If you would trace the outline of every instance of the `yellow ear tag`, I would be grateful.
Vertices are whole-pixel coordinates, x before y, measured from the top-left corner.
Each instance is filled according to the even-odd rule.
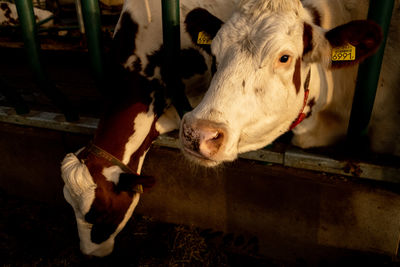
[[[198,35],[197,44],[208,45],[210,45],[212,43],[212,39],[210,35],[207,33],[203,31],[200,31]]]
[[[332,61],[354,61],[356,58],[356,47],[350,44],[348,44],[343,46],[334,48],[332,50]]]

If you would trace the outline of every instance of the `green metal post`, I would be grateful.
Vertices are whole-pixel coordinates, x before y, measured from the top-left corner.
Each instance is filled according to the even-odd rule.
[[[184,113],[190,111],[191,107],[184,93],[184,87],[179,77],[180,39],[180,11],[179,0],[162,0],[163,35],[164,55],[163,76],[164,74],[167,86],[167,91],[171,94],[173,102],[180,116],[182,117]]]
[[[15,0],[15,2],[19,18],[22,34],[24,45],[29,63],[34,73],[34,75],[39,87],[55,104],[58,107],[63,111],[67,120],[72,121],[78,120],[78,116],[76,111],[72,107],[65,97],[58,90],[56,86],[49,81],[40,61],[40,48],[37,36],[37,28],[33,8],[32,0]]]
[[[37,30],[33,8],[32,0],[15,0],[15,2],[17,9],[21,28],[25,50],[27,51],[29,63],[33,70],[36,78],[38,80],[41,82],[46,80],[46,76],[43,71],[39,55],[40,46],[37,37]]]
[[[384,40],[378,52],[360,64],[357,81],[348,131],[348,137],[349,141],[360,144],[360,140],[365,140],[372,111],[379,79],[383,56],[389,28],[394,5],[394,0],[370,0],[368,19],[375,21],[381,26],[384,34]]]
[[[101,32],[100,9],[98,0],[82,0],[81,3],[83,18],[84,19],[85,31],[87,37],[87,41],[92,70],[96,80],[101,87],[103,80],[103,57],[101,37]]]

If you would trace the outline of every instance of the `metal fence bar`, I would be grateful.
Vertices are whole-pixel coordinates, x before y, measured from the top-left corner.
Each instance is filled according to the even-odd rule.
[[[172,96],[172,100],[180,116],[192,109],[184,92],[184,86],[180,79],[179,71],[180,45],[180,9],[179,0],[161,0],[162,2],[163,35],[164,55],[164,62],[162,70],[162,74],[165,79],[167,87],[167,92]]]
[[[40,48],[39,43],[37,37],[37,29],[33,7],[32,1],[28,0],[16,0],[15,2],[19,18],[22,34],[25,50],[27,51],[29,64],[34,72],[36,79],[42,81],[46,80],[46,76],[43,71],[39,56],[39,52]]]
[[[372,20],[378,23],[382,28],[384,35],[383,43],[377,53],[360,64],[357,81],[348,131],[348,139],[354,144],[360,144],[366,137],[369,123],[372,112],[382,64],[384,51],[394,5],[394,0],[370,0],[370,5],[368,15],[368,19]]]
[[[101,87],[103,83],[103,79],[104,69],[103,62],[102,41],[100,15],[100,9],[98,0],[82,0],[81,3],[82,13],[84,21],[85,31],[86,34],[89,53],[91,63],[91,67],[97,83]]]
[[[26,50],[28,61],[34,73],[34,75],[39,87],[55,104],[64,113],[67,120],[72,121],[78,120],[78,115],[67,100],[64,95],[62,95],[54,84],[50,82],[41,64],[40,57],[40,47],[37,35],[37,27],[34,14],[33,5],[31,0],[15,0],[15,2],[19,18],[25,50]]]

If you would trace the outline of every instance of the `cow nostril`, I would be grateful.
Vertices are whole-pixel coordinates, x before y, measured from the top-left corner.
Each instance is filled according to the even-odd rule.
[[[190,125],[186,125],[186,123],[183,124],[183,129],[182,133],[183,137],[182,139],[184,147],[193,151],[198,151],[199,149],[199,144],[200,138],[199,133],[194,130]]]
[[[219,150],[223,143],[224,139],[224,135],[222,131],[217,130],[207,136],[203,136],[203,138],[200,142],[199,150],[202,155],[209,157],[215,155]]]
[[[214,140],[215,140],[219,138],[221,134],[219,133],[221,132],[216,131],[212,137],[210,138]]]
[[[183,149],[187,152],[192,155],[196,155],[207,158],[211,158],[217,155],[223,145],[226,141],[226,135],[224,129],[218,125],[212,122],[206,121],[197,121],[190,123],[183,121],[180,136]]]
[[[217,131],[214,136],[213,136],[211,140],[214,141],[222,140],[224,136],[225,135],[221,132]]]

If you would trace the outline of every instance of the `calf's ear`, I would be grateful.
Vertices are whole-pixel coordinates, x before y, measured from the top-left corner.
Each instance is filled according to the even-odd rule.
[[[211,49],[210,45],[211,41],[215,36],[221,27],[223,23],[222,21],[210,13],[206,10],[202,8],[196,8],[189,12],[186,17],[185,21],[186,31],[190,36],[192,41],[195,45],[204,49],[207,53],[211,54]]]
[[[332,29],[325,33],[325,37],[332,47],[331,60],[331,68],[339,68],[352,65],[359,63],[377,51],[383,39],[383,35],[381,27],[373,21],[365,20],[359,20],[355,21],[352,21],[348,23]]]
[[[153,176],[139,175],[127,173],[121,173],[119,177],[119,181],[116,187],[117,192],[118,191],[123,191],[135,193],[141,193],[143,192],[138,192],[138,185],[142,185],[142,188],[144,192],[148,191],[151,187],[153,187],[155,183],[155,179]]]

